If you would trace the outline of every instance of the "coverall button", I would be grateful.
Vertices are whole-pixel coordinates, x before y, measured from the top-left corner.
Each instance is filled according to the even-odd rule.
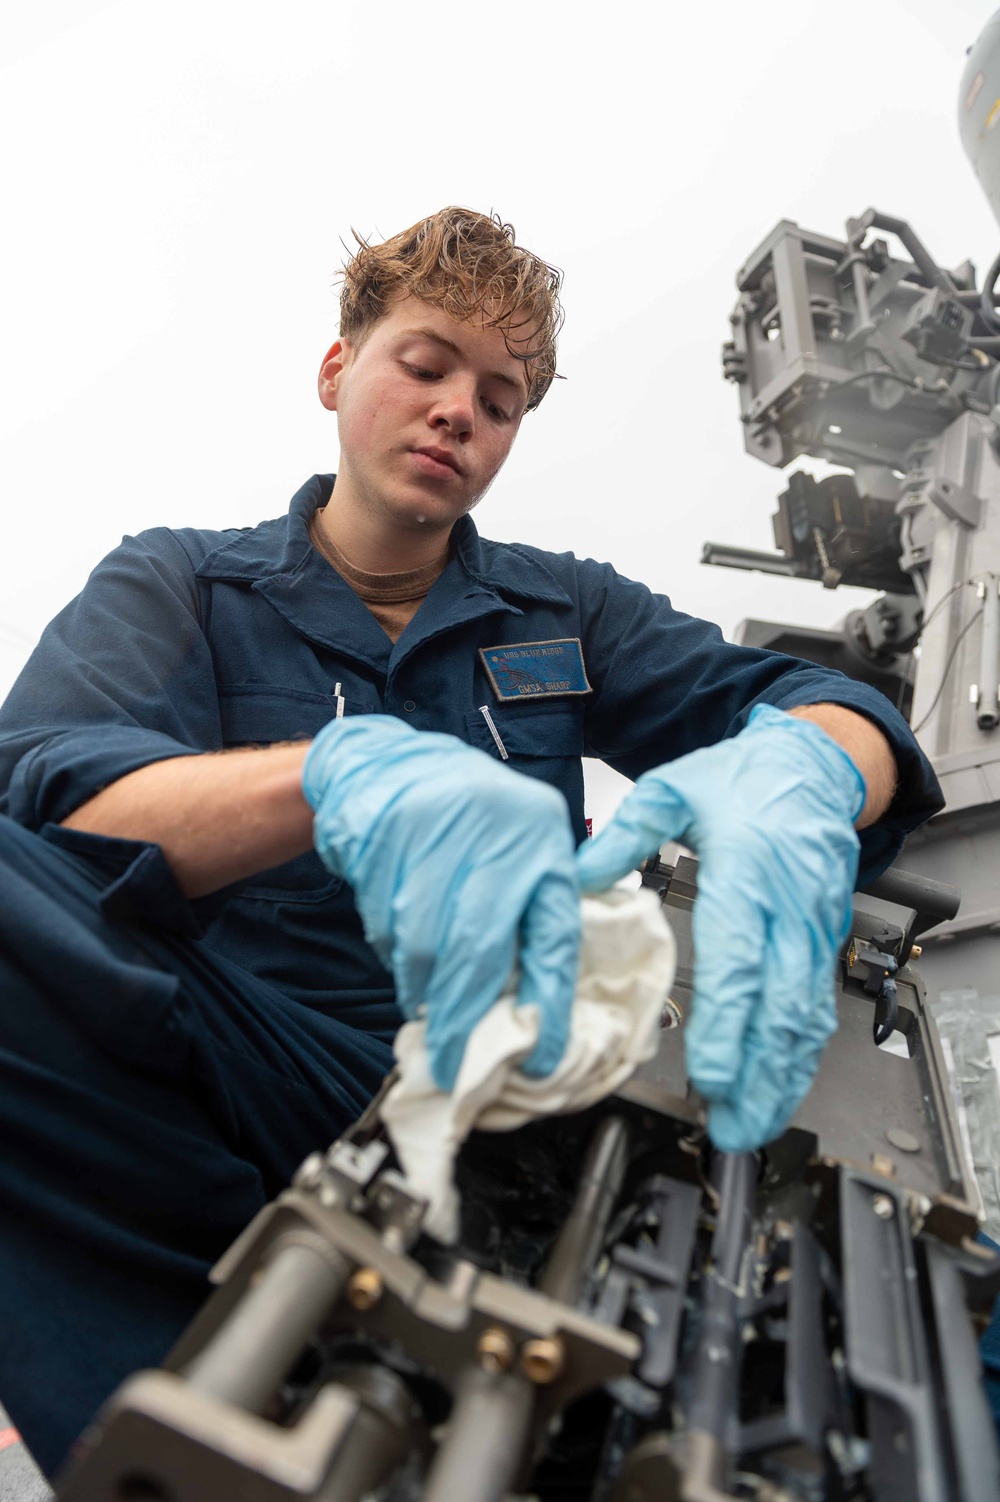
[[[413,712],[416,708],[416,702],[409,698],[408,700],[404,701],[403,707],[406,712]]]

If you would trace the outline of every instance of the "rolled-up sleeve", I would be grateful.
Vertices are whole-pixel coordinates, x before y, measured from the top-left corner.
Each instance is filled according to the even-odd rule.
[[[0,811],[33,830],[61,821],[100,790],[129,773],[154,762],[220,748],[221,732],[212,656],[201,626],[198,587],[193,564],[174,533],[160,528],[126,540],[96,567],[83,591],[50,623],[0,711]]]
[[[757,704],[766,703],[785,709],[822,703],[836,703],[866,717],[884,733],[893,751],[898,769],[898,787],[890,807],[876,824],[861,832],[860,886],[874,879],[898,854],[905,836],[944,806],[936,776],[903,718],[884,695],[835,671],[782,654],[726,642],[717,626],[674,610],[669,599],[617,574],[611,567],[586,560],[577,564],[585,660],[595,692],[587,711],[586,751],[633,779],[654,767],[740,732]]]

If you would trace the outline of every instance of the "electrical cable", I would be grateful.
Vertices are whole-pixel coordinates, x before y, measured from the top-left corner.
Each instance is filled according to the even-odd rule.
[[[921,625],[914,641],[914,647],[924,632],[951,597],[961,588],[977,585],[980,581],[977,575],[966,579],[960,580],[949,588],[928,614]]]
[[[909,679],[910,670],[913,664],[916,648],[925,631],[943,607],[959,589],[978,583],[977,578],[973,577],[959,581],[950,587],[932,609],[922,622],[914,638],[908,653],[895,706],[901,712],[902,702]]]
[[[926,724],[937,705],[945,686],[959,648],[965,637],[984,612],[981,605],[955,639],[946,661],[938,688],[928,709],[918,725],[912,727],[912,732],[915,736]]]
[[[886,976],[876,999],[876,1009],[873,1024],[873,1040],[876,1046],[882,1046],[891,1038],[898,1025],[898,989],[891,974]]]

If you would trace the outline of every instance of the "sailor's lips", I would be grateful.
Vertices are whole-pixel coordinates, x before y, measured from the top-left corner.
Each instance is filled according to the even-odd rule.
[[[424,473],[435,478],[446,478],[452,475],[460,476],[463,472],[456,458],[447,450],[430,446],[410,450],[418,467]]]

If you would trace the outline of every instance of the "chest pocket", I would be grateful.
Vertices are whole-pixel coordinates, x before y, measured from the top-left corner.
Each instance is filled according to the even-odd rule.
[[[223,685],[218,689],[223,747],[260,746],[314,737],[337,713],[336,696],[263,685]],[[243,900],[315,905],[329,899],[344,886],[343,880],[330,874],[314,851],[309,851],[258,874],[239,886],[238,895]],[[373,691],[355,690],[344,695],[344,715],[376,712],[379,706]]]
[[[333,694],[326,695],[268,685],[247,684],[219,687],[219,700],[223,745],[229,747],[273,744],[278,742],[313,738],[337,713],[337,701]],[[379,709],[374,692],[355,691],[344,695],[344,714],[371,713]]]
[[[465,718],[467,737],[471,744],[501,760],[505,750],[509,764],[516,765],[523,760],[527,763],[522,769],[541,776],[546,775],[539,765],[540,761],[582,757],[584,744],[583,711],[582,706],[549,700],[543,703],[502,705],[493,702],[486,706],[493,728],[482,710],[471,711]]]

